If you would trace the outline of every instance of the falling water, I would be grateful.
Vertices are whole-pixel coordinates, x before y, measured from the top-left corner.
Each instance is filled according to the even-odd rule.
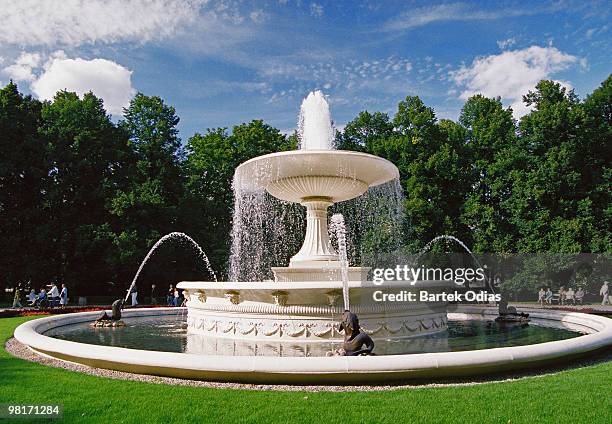
[[[343,215],[339,213],[337,213],[332,216],[329,228],[330,235],[335,236],[337,241],[341,272],[342,284],[342,290],[344,305],[344,310],[350,310],[348,278],[348,269],[349,265],[347,256],[346,241],[346,228]]]
[[[186,241],[195,249],[198,254],[198,257],[202,259],[205,265],[207,270],[212,276],[215,282],[217,281],[216,275],[211,266],[208,258],[202,249],[192,238],[185,234],[180,232],[172,232],[160,238],[149,251],[141,263],[128,290],[124,301],[127,302],[127,301],[132,290],[135,286],[138,278],[142,270],[152,255],[160,246],[168,241]]]
[[[333,148],[333,130],[328,103],[324,95],[320,90],[309,93],[302,103],[299,116],[298,123],[299,148],[302,150],[328,150]]]
[[[331,209],[333,213],[340,213],[344,216],[347,229],[347,248],[351,265],[379,266],[383,257],[392,261],[390,257],[398,252],[402,245],[404,238],[404,212],[403,208],[404,196],[399,178],[384,184],[369,188],[363,196],[333,205]]]
[[[229,281],[261,281],[274,278],[270,267],[288,265],[290,257],[298,251],[303,239],[305,231],[305,214],[304,209],[301,205],[282,201],[273,197],[263,190],[252,192],[244,192],[234,188],[234,207],[231,237],[232,241],[229,269]]]

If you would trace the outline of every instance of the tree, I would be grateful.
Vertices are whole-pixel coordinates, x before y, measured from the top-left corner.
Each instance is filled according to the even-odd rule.
[[[433,238],[441,234],[454,234],[461,238],[465,233],[456,217],[465,196],[467,158],[463,151],[463,131],[448,121],[439,124],[432,108],[425,106],[418,97],[407,97],[405,101],[400,102],[393,121],[399,137],[403,137],[403,150],[397,163],[402,177],[406,199],[405,206],[409,229],[407,244],[412,251],[417,251]],[[392,139],[392,145],[397,145]]]
[[[104,109],[102,100],[90,93],[84,94],[81,100],[76,93],[62,91],[57,93],[52,102],[46,102],[42,108],[42,117],[39,132],[46,142],[49,171],[45,182],[44,193],[45,223],[37,232],[44,240],[44,247],[39,254],[50,259],[48,275],[66,281],[72,286],[93,284],[107,279],[106,257],[113,252],[113,245],[105,236],[111,219],[107,202],[124,178],[124,163],[129,154],[127,135],[115,126]]]
[[[588,251],[595,252],[612,252],[612,235],[609,230],[612,226],[612,202],[610,198],[612,191],[612,150],[610,146],[612,139],[612,74],[590,95],[585,99],[584,104],[585,119],[579,158],[579,165],[581,172],[581,186],[588,197],[588,202],[584,202],[584,206],[591,210],[593,226]]]
[[[504,109],[500,99],[489,99],[479,94],[468,99],[462,109],[459,120],[466,132],[465,155],[470,158],[469,178],[471,187],[461,211],[461,220],[470,229],[472,246],[475,252],[509,252],[513,250],[515,241],[512,237],[513,227],[506,212],[510,195],[513,189],[512,177],[523,167],[523,152],[517,136],[511,109]]]
[[[124,118],[118,126],[127,133],[134,153],[130,162],[129,181],[127,185],[118,189],[111,201],[111,211],[120,225],[112,227],[113,241],[117,250],[111,261],[119,274],[118,278],[125,282],[152,245],[162,236],[173,231],[185,230],[179,224],[180,202],[183,196],[183,177],[181,167],[181,161],[183,154],[177,127],[179,119],[174,108],[165,104],[163,100],[156,96],[149,97],[139,93],[131,101],[129,107],[124,110]],[[172,273],[170,267],[159,267],[164,261],[171,262],[172,258],[168,257],[158,261],[149,269],[163,279],[164,272]]]
[[[337,148],[341,150],[366,151],[370,150],[372,143],[376,140],[381,139],[385,139],[393,134],[393,126],[387,114],[380,112],[370,113],[367,111],[361,111],[355,119],[347,124],[342,132],[337,132],[336,142]]]
[[[15,84],[11,82],[0,91],[0,217],[0,234],[3,240],[0,246],[0,271],[7,284],[13,285],[31,278],[37,278],[44,273],[39,256],[40,248],[47,242],[38,236],[39,225],[44,221],[43,202],[43,184],[48,172],[47,161],[45,155],[45,145],[38,132],[41,116],[41,103],[30,96],[22,95]]]
[[[552,81],[541,81],[534,90],[523,97],[526,104],[534,108],[532,112],[521,119],[519,128],[528,156],[528,164],[513,195],[515,205],[514,218],[518,223],[519,240],[517,246],[520,251],[527,252],[553,251],[563,253],[576,253],[588,250],[592,233],[592,216],[590,210],[590,200],[583,184],[581,162],[583,138],[582,133],[585,118],[583,106],[573,92]]]

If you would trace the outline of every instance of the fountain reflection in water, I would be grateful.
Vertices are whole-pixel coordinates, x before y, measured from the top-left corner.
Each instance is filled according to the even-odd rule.
[[[141,263],[128,289],[124,300],[126,303],[132,290],[136,285],[138,278],[144,267],[148,262],[150,258],[160,246],[170,241],[187,242],[190,246],[194,248],[198,256],[203,262],[205,265],[206,269],[214,279],[214,281],[217,281],[217,277],[210,264],[208,257],[199,245],[189,235],[179,232],[172,232],[160,238],[149,251]]]

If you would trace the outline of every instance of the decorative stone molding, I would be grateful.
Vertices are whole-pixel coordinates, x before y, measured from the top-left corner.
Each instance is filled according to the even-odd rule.
[[[336,307],[339,299],[342,297],[342,291],[340,290],[333,290],[326,293],[327,300],[327,304],[332,307]]]
[[[204,290],[200,290],[197,297],[200,302],[205,303],[206,303],[207,299],[207,296],[205,291]]]
[[[240,295],[239,291],[234,290],[230,290],[225,293],[225,298],[226,298],[232,303],[230,304],[236,305],[240,303]]]
[[[280,290],[272,293],[272,295],[274,299],[275,305],[283,307],[287,305],[288,297],[288,292]]]
[[[219,316],[198,316],[188,315],[187,325],[191,332],[216,337],[243,339],[282,340],[311,341],[341,339],[343,335],[338,331],[337,323],[331,321],[317,320],[273,319],[269,317],[262,317],[255,321],[251,319],[240,319],[234,316],[229,317]],[[438,315],[428,318],[419,318],[401,317],[385,319],[363,319],[362,330],[366,333],[378,339],[396,339],[431,333],[439,331],[447,327],[447,321],[444,315]]]
[[[341,305],[336,306],[318,305],[292,305],[280,306],[273,303],[251,303],[245,304],[241,303],[214,303],[209,301],[213,297],[208,297],[206,303],[191,302],[190,307],[190,313],[199,311],[206,312],[210,311],[244,313],[255,314],[275,315],[320,316],[338,316],[342,314],[343,310]],[[409,311],[404,304],[394,304],[376,303],[365,305],[357,305],[350,307],[353,312],[359,314],[391,314],[401,313],[407,316],[416,316],[431,313],[441,313],[446,311],[446,305],[426,305],[428,304],[414,305]],[[243,300],[238,291],[236,291],[240,302]],[[228,298],[229,290],[224,296]]]

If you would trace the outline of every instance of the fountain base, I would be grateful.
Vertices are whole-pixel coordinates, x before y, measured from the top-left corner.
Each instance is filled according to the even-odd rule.
[[[189,333],[202,334],[212,337],[249,340],[288,341],[296,342],[341,341],[343,336],[339,331],[339,319],[343,312],[342,299],[342,284],[338,281],[271,281],[251,283],[243,282],[224,283],[202,282],[181,282],[178,287],[186,290],[188,313],[187,325]],[[448,282],[440,281],[420,282],[415,286],[390,282],[379,287],[371,282],[351,280],[349,284],[351,311],[358,315],[363,331],[374,339],[399,339],[443,331],[447,329],[446,302],[399,302],[392,304],[374,301],[374,292],[382,290],[386,292],[419,291],[426,287],[429,292],[448,288]]]

